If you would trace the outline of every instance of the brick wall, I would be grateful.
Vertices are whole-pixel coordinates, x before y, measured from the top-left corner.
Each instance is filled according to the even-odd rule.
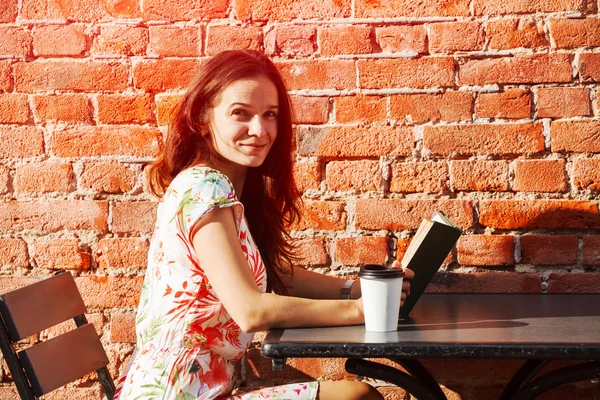
[[[351,274],[360,263],[388,261],[395,250],[400,257],[421,220],[440,208],[468,232],[447,261],[446,276],[432,285],[432,291],[483,292],[541,292],[546,285],[549,292],[600,292],[600,216],[598,210],[600,183],[600,22],[596,0],[456,0],[440,1],[396,0],[143,0],[0,0],[0,289],[4,291],[27,283],[32,276],[47,276],[57,269],[72,270],[112,361],[112,374],[118,376],[135,342],[134,319],[156,205],[144,182],[144,168],[156,157],[171,111],[203,58],[229,48],[261,49],[274,58],[290,87],[297,118],[297,178],[305,199],[305,219],[293,229],[307,266],[336,275]],[[456,398],[472,399],[495,397],[519,364],[511,362],[428,360],[426,364]],[[246,371],[249,383],[277,383],[300,379],[341,379],[345,374],[340,360],[291,360],[283,373],[273,373],[256,346],[249,351]],[[99,399],[99,386],[85,380],[54,398]],[[577,390],[582,399],[598,396],[598,388],[584,386],[556,392],[556,399]],[[10,378],[3,368],[0,398],[11,398]],[[402,391],[383,387],[389,399],[407,398]]]

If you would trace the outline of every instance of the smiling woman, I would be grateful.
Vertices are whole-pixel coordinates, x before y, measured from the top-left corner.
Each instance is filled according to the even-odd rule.
[[[161,199],[136,321],[137,339],[135,352],[119,383],[115,399],[132,399],[381,399],[377,390],[363,382],[306,382],[244,392],[237,387],[237,365],[256,331],[279,327],[362,324],[364,320],[359,286],[355,285],[347,300],[338,300],[348,281],[291,267],[295,259],[286,226],[298,218],[298,192],[292,174],[292,128],[290,104],[284,83],[273,63],[261,53],[248,51],[228,51],[215,56],[202,66],[175,115],[163,151],[150,170],[151,189]]]

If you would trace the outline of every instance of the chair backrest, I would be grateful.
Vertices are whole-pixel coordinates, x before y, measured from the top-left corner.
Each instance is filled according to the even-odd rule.
[[[115,388],[107,368],[109,361],[93,325],[87,323],[84,315],[86,308],[71,273],[62,272],[54,276],[0,296],[0,346],[19,393],[22,399],[34,399],[52,391],[91,372],[96,371],[108,400],[113,398]],[[60,335],[17,352],[13,344],[22,339],[73,318],[77,328]]]

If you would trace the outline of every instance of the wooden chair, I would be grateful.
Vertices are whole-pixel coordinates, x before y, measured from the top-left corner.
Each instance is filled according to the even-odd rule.
[[[86,308],[71,273],[61,272],[54,276],[13,291],[0,296],[0,347],[16,386],[21,399],[33,400],[86,375],[91,372],[96,371],[107,398],[112,400],[115,388],[107,368],[109,361],[93,325],[88,323],[84,315]],[[74,318],[77,328],[53,338],[36,344],[20,351],[16,351],[14,344],[22,339],[70,319]]]

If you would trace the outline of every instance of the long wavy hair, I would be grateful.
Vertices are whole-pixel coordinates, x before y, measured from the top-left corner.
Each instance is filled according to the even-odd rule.
[[[174,178],[184,169],[200,163],[211,165],[223,160],[213,147],[210,135],[202,135],[202,128],[208,126],[210,112],[218,103],[223,90],[236,81],[261,76],[267,77],[277,88],[279,108],[276,139],[262,166],[248,168],[244,189],[240,200],[243,204],[250,231],[264,261],[267,273],[267,290],[287,295],[293,271],[292,266],[296,259],[287,229],[291,223],[299,219],[299,193],[293,177],[292,157],[293,139],[291,106],[284,81],[273,62],[259,51],[233,50],[222,52],[203,62],[178,107],[174,112],[165,143],[157,159],[149,169],[149,185],[153,194],[161,198]]]

